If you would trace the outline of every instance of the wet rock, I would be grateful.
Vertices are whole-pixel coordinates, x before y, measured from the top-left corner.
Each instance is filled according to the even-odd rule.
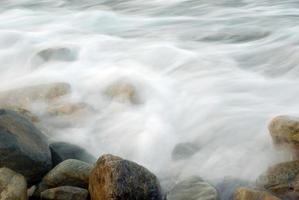
[[[71,115],[81,112],[87,112],[92,109],[87,105],[83,103],[76,103],[64,102],[60,102],[62,103],[53,104],[55,105],[50,105],[47,110],[47,113],[52,116],[56,116]]]
[[[41,195],[39,194],[47,189],[62,186],[74,186],[78,187],[87,188],[88,186],[90,173],[94,166],[85,162],[73,159],[69,159],[62,162],[55,167],[44,176],[41,182],[38,186],[37,189],[34,194],[35,197]]]
[[[26,200],[27,198],[27,184],[25,179],[23,175],[17,173],[7,168],[1,168],[0,171],[0,194],[1,200]]]
[[[122,103],[140,104],[141,103],[139,95],[138,95],[136,87],[132,84],[126,81],[122,80],[118,80],[109,85],[106,89],[104,93],[107,96],[115,101]]]
[[[269,124],[268,128],[272,137],[274,143],[278,146],[284,146],[290,148],[295,154],[297,158],[299,154],[299,118],[297,118],[289,116],[276,116],[278,117],[273,118]]]
[[[212,186],[208,183],[204,181],[199,177],[190,177],[178,183],[168,192],[167,196],[167,200],[213,200],[217,200],[218,198],[217,190]]]
[[[89,163],[95,163],[96,161],[96,159],[89,153],[84,149],[76,145],[64,142],[55,142],[51,144],[50,145],[50,150],[51,148],[53,166],[55,166],[65,160],[70,159],[74,159],[83,161]]]
[[[218,190],[219,198],[219,199],[224,200],[231,200],[233,199],[233,195],[236,189],[242,187],[249,187],[256,184],[250,182],[246,180],[239,179],[232,177],[224,177],[224,179],[219,181],[220,180],[215,181],[218,183],[215,185],[217,192]]]
[[[50,102],[55,100],[63,96],[67,95],[71,93],[71,87],[69,84],[65,83],[50,83],[48,84],[42,84],[33,86],[29,86],[10,90],[6,91],[0,92],[0,107],[5,108],[14,108],[16,107],[26,109],[34,102],[39,101],[46,102]]]
[[[233,200],[281,200],[278,197],[274,196],[273,195],[269,193],[264,191],[260,191],[247,188],[240,187],[242,188],[238,188],[235,192]]]
[[[172,152],[172,160],[181,160],[186,159],[191,157],[198,152],[200,148],[195,144],[193,143],[189,143],[189,142],[187,143],[180,143],[175,146]]]
[[[299,172],[299,161],[297,160],[298,161],[293,161],[289,162],[281,163],[269,168],[264,174],[262,174],[258,180],[258,184],[262,186],[273,193],[279,195],[283,195],[290,192],[294,191],[294,188],[299,186],[296,185],[296,178]]]
[[[159,182],[155,175],[143,167],[135,163],[121,158],[116,156],[110,155],[102,155],[98,160],[96,166],[93,170],[90,177],[89,186],[89,190],[92,200],[100,200],[104,199],[117,200],[137,200],[141,199],[146,200],[162,200],[162,197]]]
[[[37,67],[47,62],[54,61],[67,62],[71,62],[76,60],[78,56],[77,50],[65,47],[53,47],[51,48],[47,48],[39,51],[32,59],[32,63],[33,67]]]
[[[34,183],[40,180],[44,174],[48,172],[51,168],[52,164],[51,159],[51,155],[50,151],[49,146],[45,137],[30,121],[13,111],[2,109],[0,109],[0,166],[9,168],[25,176],[29,184]]]
[[[88,196],[88,191],[85,189],[77,187],[67,186],[62,186],[60,187],[54,188],[46,190],[41,193],[41,200],[86,200]]]

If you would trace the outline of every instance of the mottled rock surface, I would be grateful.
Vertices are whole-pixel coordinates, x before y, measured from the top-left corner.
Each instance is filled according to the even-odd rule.
[[[88,196],[88,191],[85,189],[77,187],[67,186],[62,186],[60,187],[54,188],[46,190],[41,193],[41,200],[86,200]]]
[[[26,200],[27,198],[27,184],[25,179],[23,175],[17,173],[7,168],[1,168],[0,171],[0,199],[3,200]]]
[[[96,166],[93,170],[90,177],[89,186],[89,190],[92,200],[102,200],[106,199],[113,200],[141,200],[162,200],[162,197],[159,182],[155,175],[143,167],[135,163],[121,158],[116,156],[110,155],[102,155],[98,160]]]
[[[40,180],[44,174],[48,172],[51,168],[52,164],[51,159],[51,155],[50,151],[49,146],[45,137],[31,122],[22,116],[15,112],[10,110],[0,109],[0,167],[6,167],[11,169],[25,176],[29,184],[34,183]]]
[[[281,200],[278,197],[274,196],[273,195],[269,193],[264,191],[260,191],[242,187],[237,189],[234,194],[233,200]]]

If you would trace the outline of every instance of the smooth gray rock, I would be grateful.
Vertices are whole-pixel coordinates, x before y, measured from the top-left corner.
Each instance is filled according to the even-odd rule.
[[[74,159],[83,161],[89,163],[94,163],[96,162],[96,158],[94,157],[84,149],[76,145],[64,142],[55,142],[50,144],[50,150],[51,148],[53,166],[55,166],[65,160],[70,159]]]

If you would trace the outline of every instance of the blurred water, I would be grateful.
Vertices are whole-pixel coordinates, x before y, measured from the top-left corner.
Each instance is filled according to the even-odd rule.
[[[0,5],[0,89],[4,90],[25,85],[62,81],[70,83],[74,89],[73,97],[93,107],[97,112],[80,123],[63,127],[52,125],[52,134],[58,139],[75,143],[87,148],[96,156],[107,152],[119,155],[144,165],[156,173],[162,180],[172,177],[176,178],[191,175],[198,175],[213,182],[228,177],[253,180],[270,165],[286,159],[283,154],[274,149],[266,127],[269,120],[277,114],[299,114],[299,89],[298,85],[299,65],[299,3],[295,0],[282,1],[274,0],[158,0],[152,1],[130,0],[79,0],[1,0]],[[139,103],[135,104],[107,99],[103,92],[113,81],[123,81],[135,87]],[[171,153],[175,145],[183,142],[192,142],[201,149],[196,154],[182,161],[171,161]],[[43,60],[38,57],[40,52],[60,48],[54,56]]]

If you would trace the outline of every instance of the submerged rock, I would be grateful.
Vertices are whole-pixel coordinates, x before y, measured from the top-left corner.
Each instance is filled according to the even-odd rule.
[[[265,191],[259,191],[247,188],[245,188],[241,187],[236,190],[234,194],[233,200],[281,200],[278,197],[274,196],[271,194]]]
[[[17,173],[7,168],[1,168],[0,171],[0,194],[1,200],[27,200],[27,184],[25,179],[23,175]]]
[[[159,182],[155,175],[153,174],[145,168],[135,163],[121,158],[116,156],[110,155],[102,155],[98,160],[96,166],[93,170],[90,177],[89,186],[89,190],[92,200],[101,200],[105,199],[114,200],[141,200],[139,199],[148,200],[162,200],[162,196]]]
[[[218,198],[217,190],[212,186],[208,183],[204,181],[199,177],[190,177],[178,183],[171,189],[167,195],[167,200],[217,200]]]
[[[41,193],[41,200],[86,200],[88,196],[88,191],[85,189],[77,187],[67,186],[62,186],[60,187],[54,188],[46,190]]]
[[[25,109],[34,102],[39,101],[45,102],[49,102],[54,100],[65,95],[67,95],[71,93],[71,86],[67,83],[51,83],[47,84],[42,84],[33,86],[29,86],[10,90],[6,91],[0,92],[0,107],[5,108],[14,108],[16,107]]]
[[[186,159],[191,157],[198,152],[200,148],[196,145],[197,144],[186,142],[188,143],[180,143],[175,146],[172,152],[172,160],[181,160]]]
[[[104,93],[107,96],[115,101],[122,103],[140,104],[141,102],[139,95],[138,95],[136,87],[132,84],[126,81],[120,80],[118,80],[109,85],[106,89]]]
[[[55,166],[65,160],[70,159],[74,159],[83,161],[89,163],[95,163],[96,159],[89,153],[84,149],[76,145],[64,142],[55,142],[50,144],[50,150],[51,148],[53,166]]]
[[[30,121],[13,111],[2,109],[0,109],[0,166],[9,168],[25,176],[29,184],[34,183],[40,180],[44,174],[48,172],[51,168],[52,164],[51,159],[51,155],[50,151],[49,146],[45,137]]]
[[[289,148],[295,153],[295,157],[299,157],[299,118],[297,118],[289,116],[278,116],[274,118],[273,118],[270,123],[269,122],[268,128],[272,137],[274,144],[280,146],[284,146]]]
[[[45,175],[42,180],[34,194],[34,196],[39,196],[41,192],[45,191],[46,189],[53,188],[61,186],[75,186],[85,188],[89,187],[88,186],[90,173],[93,168],[93,165],[91,165],[85,162],[73,159],[69,159],[64,161],[59,164]]]

